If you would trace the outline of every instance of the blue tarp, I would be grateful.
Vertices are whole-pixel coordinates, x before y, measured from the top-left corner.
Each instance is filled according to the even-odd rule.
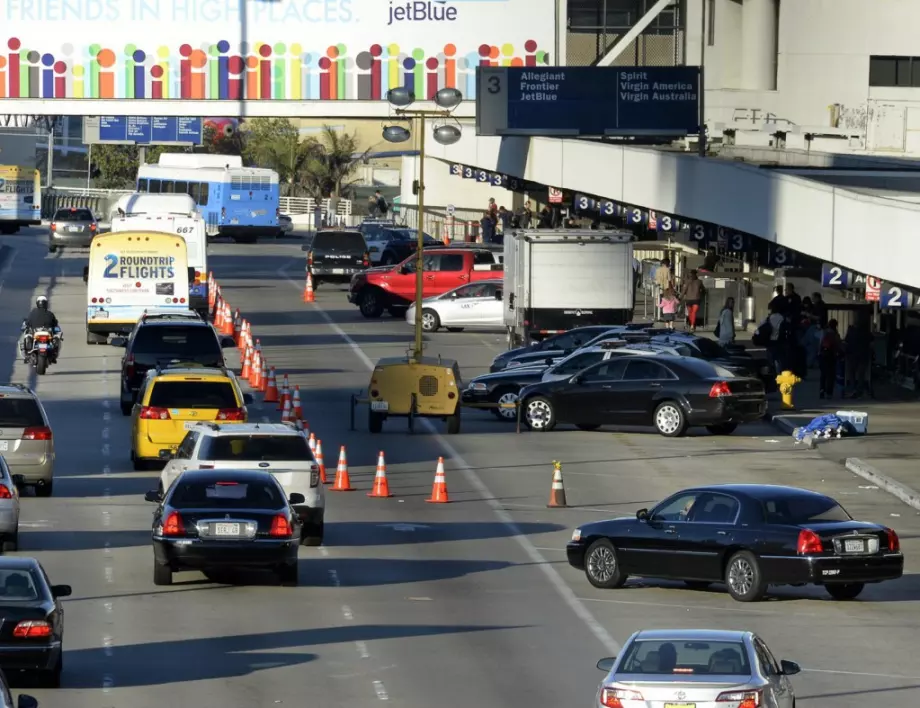
[[[816,417],[806,425],[796,429],[794,435],[797,441],[801,441],[808,435],[815,436],[819,434],[824,434],[828,432],[834,433],[849,434],[855,432],[850,424],[833,414]]]

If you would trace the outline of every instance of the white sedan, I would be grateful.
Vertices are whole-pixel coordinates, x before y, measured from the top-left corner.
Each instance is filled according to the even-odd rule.
[[[464,285],[441,295],[424,300],[422,304],[422,327],[425,332],[435,332],[443,326],[450,331],[460,331],[467,327],[486,327],[495,328],[503,326],[502,280],[487,280]],[[415,325],[415,305],[408,309],[406,316],[407,323]]]

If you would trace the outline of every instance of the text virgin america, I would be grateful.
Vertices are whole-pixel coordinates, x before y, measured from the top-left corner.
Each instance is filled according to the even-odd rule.
[[[390,0],[388,25],[406,21],[413,22],[434,21],[439,22],[457,20],[457,8],[448,5],[442,0],[413,0],[406,2],[396,2]]]

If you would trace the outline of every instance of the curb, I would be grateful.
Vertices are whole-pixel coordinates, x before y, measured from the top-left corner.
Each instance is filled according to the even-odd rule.
[[[844,465],[848,470],[872,483],[920,512],[920,493],[912,488],[885,475],[872,466],[857,458],[847,458]]]
[[[786,419],[786,415],[781,413],[773,414],[768,413],[767,416],[769,422],[781,431],[791,436],[796,427]]]

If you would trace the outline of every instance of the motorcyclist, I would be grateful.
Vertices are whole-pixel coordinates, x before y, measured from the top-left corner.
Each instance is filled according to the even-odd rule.
[[[53,345],[52,360],[56,361],[60,350],[61,330],[57,318],[49,308],[48,298],[43,295],[37,297],[35,306],[23,321],[21,329],[26,334],[23,343],[23,352],[24,362],[28,363],[28,355],[33,347],[32,334],[37,330],[44,329],[52,332],[54,341]]]

